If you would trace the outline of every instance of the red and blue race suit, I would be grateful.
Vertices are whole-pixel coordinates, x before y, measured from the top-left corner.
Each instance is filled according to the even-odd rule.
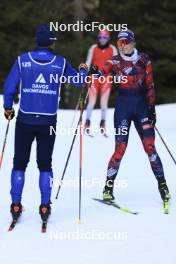
[[[116,100],[114,119],[114,126],[117,133],[115,137],[116,141],[115,150],[109,162],[107,174],[107,179],[114,180],[117,174],[128,143],[129,132],[132,120],[142,142],[145,151],[148,155],[152,170],[157,179],[164,177],[163,167],[155,147],[155,134],[154,127],[150,125],[148,117],[149,108],[155,106],[155,91],[153,82],[151,62],[147,54],[139,52],[135,49],[136,53],[136,56],[134,60],[128,60],[128,57],[120,54],[107,61],[103,68],[104,75],[108,75],[111,71],[117,76],[126,76],[128,82],[124,83],[120,83],[118,88],[119,94]],[[128,133],[118,133],[122,130],[122,129]]]

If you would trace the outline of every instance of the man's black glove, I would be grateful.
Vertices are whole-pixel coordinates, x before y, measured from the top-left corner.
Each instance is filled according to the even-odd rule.
[[[149,106],[148,115],[148,120],[151,126],[155,126],[156,122],[156,117],[155,106]]]
[[[4,115],[6,119],[10,121],[11,120],[14,118],[15,114],[15,110],[12,108],[10,109],[4,109]]]

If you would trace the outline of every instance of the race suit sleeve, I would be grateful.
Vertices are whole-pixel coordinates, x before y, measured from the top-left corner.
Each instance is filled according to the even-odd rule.
[[[89,70],[92,64],[93,57],[94,49],[96,45],[92,45],[88,51],[86,62],[86,64],[88,67]]]
[[[6,80],[4,85],[3,92],[4,108],[7,109],[11,109],[13,104],[14,97],[17,91],[19,83],[20,83],[20,71],[18,59],[17,59],[12,67],[8,76]]]
[[[68,83],[69,83],[75,86],[80,87],[85,83],[85,77],[86,77],[88,72],[86,70],[82,69],[79,72],[74,69],[71,64],[67,61],[66,62],[66,63],[64,74],[65,78],[66,76],[67,82]]]
[[[153,81],[152,68],[150,59],[148,57],[146,65],[146,73],[145,82],[146,92],[147,102],[149,106],[154,106],[156,102],[156,95]]]
[[[107,60],[103,67],[102,71],[103,75],[107,76],[108,75],[112,72],[113,68],[113,61],[111,60]]]
[[[114,45],[112,45],[113,55],[114,56],[116,56],[118,54],[117,49]]]

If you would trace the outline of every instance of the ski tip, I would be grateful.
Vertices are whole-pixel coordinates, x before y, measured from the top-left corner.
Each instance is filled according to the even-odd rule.
[[[93,138],[95,135],[89,132],[90,133],[88,133],[84,131],[84,135],[86,136],[90,136],[88,137]]]
[[[82,224],[81,220],[79,218],[77,221],[76,219],[76,224]]]
[[[8,232],[11,232],[13,229],[14,231],[15,225],[12,225],[14,226],[10,226],[8,229]]]
[[[139,213],[140,212],[133,211],[129,209],[122,206],[121,206],[114,201],[116,200],[112,201],[108,201],[101,199],[95,198],[91,198],[95,201],[97,201],[107,205],[115,207],[124,212],[134,215],[138,215]]]
[[[13,220],[8,229],[8,232],[12,231],[15,227],[17,222],[17,220]]]
[[[94,138],[94,136],[95,135],[91,134],[86,135],[90,137],[90,138]]]

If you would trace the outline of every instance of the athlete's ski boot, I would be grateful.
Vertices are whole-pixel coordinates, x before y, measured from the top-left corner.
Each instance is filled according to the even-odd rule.
[[[162,179],[158,181],[158,187],[161,197],[161,198],[164,202],[169,201],[170,197],[171,198],[168,187],[167,188],[166,180],[164,179]]]
[[[100,123],[100,131],[103,135],[105,132],[105,120],[101,120]]]
[[[100,133],[106,137],[107,137],[106,129],[105,120],[101,120],[100,125]]]
[[[50,216],[51,212],[51,208],[50,203],[48,204],[44,204],[46,205],[42,204],[40,205],[39,209],[39,213],[41,217],[42,221],[47,221],[49,216]]]
[[[112,180],[107,180],[105,186],[103,190],[103,199],[104,201],[115,202],[115,198],[113,194],[114,181]]]
[[[86,119],[85,126],[84,125],[84,130],[85,134],[88,134],[89,136],[90,132],[90,120],[88,119]]]
[[[22,207],[21,203],[12,203],[11,206],[10,210],[13,220],[16,220],[17,221],[20,216],[22,212]]]

